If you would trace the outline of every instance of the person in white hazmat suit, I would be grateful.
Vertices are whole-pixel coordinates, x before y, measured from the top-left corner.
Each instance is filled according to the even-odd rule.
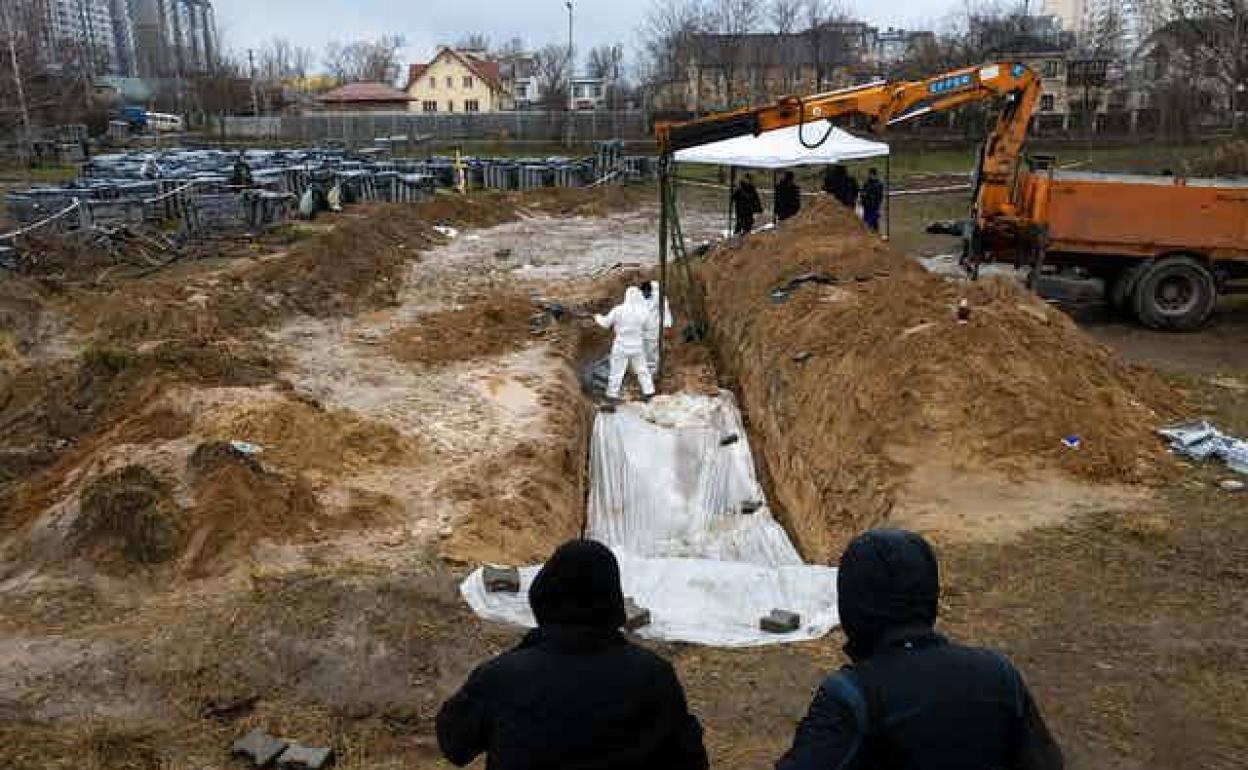
[[[618,400],[626,372],[630,367],[638,379],[644,398],[649,399],[655,391],[652,377],[645,358],[645,340],[653,328],[657,327],[657,320],[639,287],[628,287],[623,304],[616,306],[606,316],[596,315],[594,320],[602,327],[614,330],[615,336],[610,358],[610,371],[606,395],[608,399]]]
[[[665,296],[663,300],[664,311],[661,326],[659,320],[659,307],[660,289],[658,281],[650,281],[648,285],[643,285],[642,289],[651,313],[653,322],[653,327],[647,330],[644,341],[645,355],[648,367],[652,377],[657,376],[659,362],[660,338],[663,329],[671,329],[674,323],[669,302]]]

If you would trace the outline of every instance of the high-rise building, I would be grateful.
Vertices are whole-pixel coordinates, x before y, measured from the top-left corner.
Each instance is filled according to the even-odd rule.
[[[1156,27],[1158,0],[1044,0],[1044,12],[1059,19],[1064,30],[1075,33],[1081,47],[1108,47],[1125,56],[1130,56]]]
[[[36,19],[40,40],[47,62],[54,67],[64,65],[72,52],[73,59],[92,72],[123,72],[127,65],[127,55],[124,32],[129,26],[122,6],[115,0],[25,0],[28,11]]]
[[[24,16],[33,19],[45,58],[52,67],[64,66],[72,49],[75,61],[84,62],[89,74],[153,77],[183,77],[206,71],[212,67],[217,55],[215,21],[210,0],[0,0],[17,4]]]
[[[134,32],[138,74],[145,77],[179,77],[206,71],[212,66],[217,56],[214,13],[209,0],[126,0]]]

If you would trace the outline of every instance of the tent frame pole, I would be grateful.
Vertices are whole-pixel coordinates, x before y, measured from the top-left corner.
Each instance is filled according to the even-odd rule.
[[[776,195],[775,195],[777,180],[777,170],[773,168],[772,173],[772,223],[773,227],[778,226],[778,220],[776,212]]]
[[[884,219],[884,236],[885,240],[891,240],[891,194],[892,190],[891,177],[891,150],[889,155],[885,156],[885,190],[883,203],[885,216]]]
[[[655,376],[656,393],[665,368],[665,337],[663,325],[668,285],[668,277],[667,273],[670,223],[669,218],[669,209],[672,203],[671,156],[665,153],[660,159],[660,192],[659,295],[658,299],[659,317],[658,360]]]

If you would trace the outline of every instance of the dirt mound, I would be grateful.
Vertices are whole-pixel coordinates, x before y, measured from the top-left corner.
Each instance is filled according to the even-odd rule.
[[[869,233],[843,207],[821,200],[777,232],[758,234],[711,252],[701,270],[712,334],[725,371],[739,380],[741,395],[789,528],[809,559],[833,559],[850,534],[886,518],[907,469],[932,460],[957,467],[1023,474],[1038,467],[1056,467],[1091,480],[1134,482],[1152,479],[1170,466],[1151,431],[1181,408],[1179,396],[1155,377],[1126,365],[1086,336],[1065,316],[1004,279],[961,283],[934,276]],[[969,322],[958,324],[956,308],[964,298],[970,307]],[[1064,446],[1065,437],[1077,437],[1078,449]]]
[[[172,499],[169,487],[142,466],[128,466],[94,479],[83,491],[79,515],[75,520],[69,537],[78,553],[91,554],[101,561],[108,561],[119,556],[132,564],[151,565],[165,563],[177,555],[182,543],[182,513]]]
[[[636,209],[645,202],[657,201],[657,194],[652,187],[613,185],[604,185],[596,188],[543,188],[524,193],[520,201],[523,206],[551,216],[564,217],[578,216],[583,217],[602,217],[616,212]]]
[[[420,202],[414,206],[406,205],[402,208],[409,212],[407,216],[414,216],[429,224],[459,228],[477,227],[481,228],[495,226],[513,221],[518,217],[516,205],[517,196],[511,193],[495,191],[473,192],[469,195],[440,195],[431,200]]]
[[[286,540],[294,536],[315,531],[323,517],[321,508],[309,486],[300,478],[291,479],[267,471],[253,458],[241,454],[223,442],[209,442],[199,445],[188,462],[196,505],[188,515],[194,529],[185,559],[193,572],[200,572],[210,565],[224,563],[263,537]]]
[[[1248,140],[1236,140],[1220,145],[1205,155],[1191,162],[1187,168],[1188,175],[1214,177],[1248,177]]]
[[[265,462],[298,473],[312,471],[335,476],[378,465],[405,465],[421,458],[422,453],[413,440],[402,435],[391,425],[374,421],[366,421],[344,411],[329,411],[305,401],[277,400],[241,404],[210,417],[206,424],[199,426],[199,431],[208,437],[222,441],[242,440],[262,447]]]
[[[533,338],[530,332],[530,324],[540,309],[527,297],[503,295],[471,301],[463,307],[429,314],[421,317],[414,325],[397,331],[390,336],[388,344],[393,355],[400,360],[434,364],[499,355],[517,349]]]
[[[48,309],[48,303],[41,288],[35,281],[14,276],[0,275],[0,364],[20,358],[36,343]]]
[[[5,438],[0,457],[0,531],[23,525],[63,494],[62,481],[102,449],[119,443],[175,438],[189,433],[190,421],[186,416],[158,403],[161,392],[175,383],[189,383],[208,386],[246,386],[271,381],[277,364],[256,348],[239,344],[179,342],[152,345],[132,350],[91,347],[74,360],[22,367],[11,377],[0,380],[0,428]]]

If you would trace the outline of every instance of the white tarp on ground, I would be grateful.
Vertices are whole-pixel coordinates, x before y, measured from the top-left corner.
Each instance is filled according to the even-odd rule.
[[[753,646],[819,638],[837,625],[835,569],[806,565],[766,506],[738,410],[731,394],[723,391],[719,397],[681,395],[658,397],[650,405],[628,404],[596,418],[591,446],[591,473],[586,536],[609,545],[620,559],[624,593],[651,612],[653,622],[638,633],[648,638],[723,646]],[[526,590],[539,567],[523,568],[520,594],[486,593],[479,569],[466,579],[460,590],[473,609],[485,619],[533,626]],[[800,613],[803,627],[782,636],[761,631],[759,620],[775,608]]]
[[[678,151],[674,156],[675,162],[768,169],[778,169],[809,165],[824,165],[887,156],[891,152],[887,144],[860,138],[838,128],[833,128],[825,141],[815,147],[804,146],[819,141],[829,131],[826,123],[821,122],[765,132],[757,136],[736,137]]]

